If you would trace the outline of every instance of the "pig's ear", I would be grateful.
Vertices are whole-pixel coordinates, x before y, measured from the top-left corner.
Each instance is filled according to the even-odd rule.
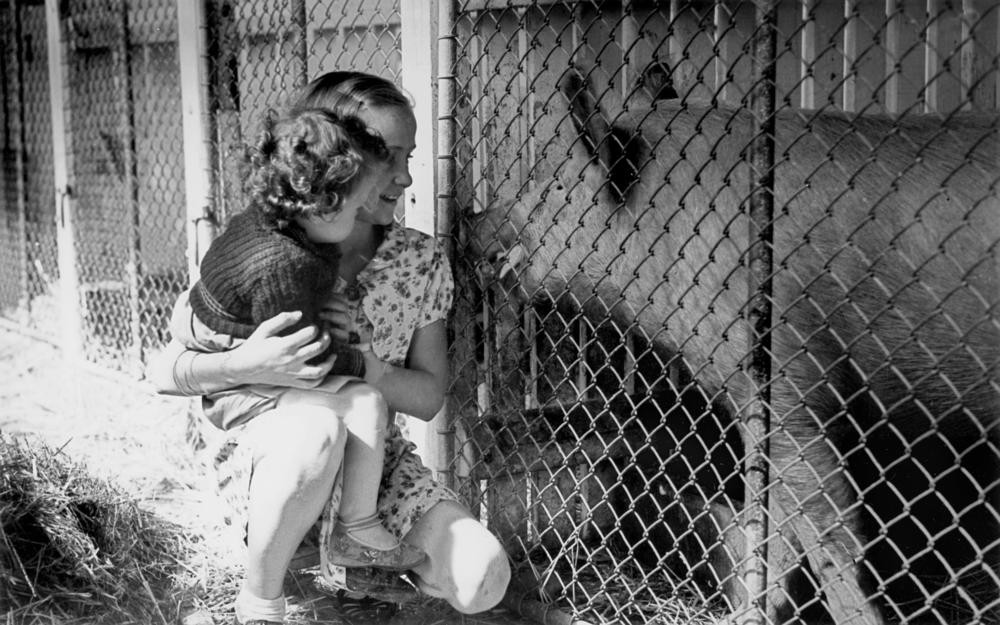
[[[585,76],[571,66],[561,80],[561,89],[569,103],[570,117],[578,138],[573,148],[582,152],[584,156],[600,173],[600,187],[610,195],[610,200],[616,203],[625,202],[637,178],[637,167],[640,145],[634,132],[612,126],[599,106],[596,98]]]
[[[579,138],[590,159],[596,158],[607,172],[612,161],[608,142],[611,137],[611,127],[598,106],[597,101],[586,78],[577,68],[570,66],[564,74],[560,82],[560,87],[569,104],[570,118]]]

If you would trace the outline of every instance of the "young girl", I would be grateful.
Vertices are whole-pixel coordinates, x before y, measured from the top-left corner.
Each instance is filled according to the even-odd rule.
[[[392,157],[374,193],[359,214],[351,234],[340,244],[340,302],[323,311],[334,330],[317,334],[313,328],[286,335],[281,332],[298,317],[285,312],[262,324],[246,342],[226,353],[191,352],[173,339],[147,368],[147,376],[158,392],[176,395],[224,394],[239,384],[255,383],[307,389],[326,379],[331,363],[306,364],[336,336],[346,341],[351,331],[370,338],[372,350],[364,352],[367,380],[380,406],[429,421],[443,406],[450,380],[446,324],[455,288],[443,242],[393,222],[399,201],[412,180],[407,161],[415,146],[416,122],[410,100],[389,79],[358,72],[328,72],[310,83],[289,104],[298,109],[321,107],[342,115],[356,115],[384,138]],[[266,396],[254,404],[262,414],[248,424],[231,429],[209,444],[219,486],[236,524],[248,528],[246,577],[236,601],[237,621],[283,622],[285,604],[283,584],[287,568],[306,533],[320,526],[321,553],[329,553],[327,511],[338,509],[330,489],[343,458],[342,432],[328,419],[312,421],[303,410],[284,411]],[[380,517],[388,530],[428,554],[410,575],[423,593],[442,598],[465,615],[489,610],[502,599],[510,578],[510,566],[501,542],[467,509],[459,495],[437,482],[391,419],[379,500]],[[359,613],[374,622],[386,622],[396,608],[393,596],[410,586],[391,571],[381,569],[377,579],[360,576],[366,569],[350,568],[338,599],[345,620]],[[273,478],[274,466],[285,467],[288,478],[283,486]],[[206,416],[225,409],[225,399],[207,406]]]
[[[389,156],[384,141],[354,117],[338,117],[324,109],[299,110],[279,119],[269,114],[261,140],[249,154],[248,209],[232,217],[224,232],[214,241],[201,262],[201,279],[189,292],[188,303],[194,315],[176,314],[170,325],[174,337],[189,348],[209,352],[231,350],[250,336],[262,322],[283,311],[301,311],[301,319],[287,331],[323,324],[320,313],[336,282],[340,255],[337,244],[351,233],[359,207],[363,205],[383,172]],[[234,403],[231,391],[226,399],[229,410],[213,413],[215,426],[227,430],[246,423],[258,415],[253,406],[261,394],[276,399],[282,407],[327,408],[333,418],[342,418],[349,434],[344,453],[342,498],[336,525],[336,548],[329,561],[340,566],[368,566],[409,571],[426,557],[423,551],[399,541],[382,526],[376,514],[376,502],[384,459],[384,440],[388,425],[385,410],[369,410],[368,404],[356,400],[365,373],[363,354],[350,346],[334,343],[317,361],[334,356],[333,368],[321,384],[310,391],[249,384],[239,389],[247,401]]]

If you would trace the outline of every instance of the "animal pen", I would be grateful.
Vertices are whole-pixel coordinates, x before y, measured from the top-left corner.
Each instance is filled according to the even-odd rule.
[[[138,378],[151,352],[163,344],[172,302],[197,276],[197,262],[214,233],[241,204],[238,152],[261,116],[323,70],[360,69],[392,78],[413,97],[419,130],[400,222],[448,240],[457,290],[450,331],[453,380],[446,408],[427,428],[409,424],[427,463],[505,543],[516,572],[509,605],[537,599],[549,608],[531,613],[543,622],[662,623],[734,616],[745,621],[992,623],[1000,621],[1000,275],[1000,159],[996,110],[1000,101],[1000,8],[989,0],[560,1],[530,0],[241,0],[2,0],[3,135],[0,322],[62,346],[68,358]],[[801,369],[817,372],[809,388],[797,386]]]

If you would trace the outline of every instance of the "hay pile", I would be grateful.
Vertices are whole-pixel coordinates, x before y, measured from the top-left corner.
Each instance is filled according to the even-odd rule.
[[[82,467],[42,442],[0,434],[0,603],[9,622],[24,623],[120,622],[163,623],[176,621],[178,605],[183,604],[182,562],[191,552],[191,543],[180,528],[138,507],[134,500],[113,484],[90,477]]]

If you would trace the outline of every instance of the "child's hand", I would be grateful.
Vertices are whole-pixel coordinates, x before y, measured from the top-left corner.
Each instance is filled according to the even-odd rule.
[[[309,360],[323,353],[329,345],[331,339],[328,333],[319,331],[315,326],[309,326],[282,337],[283,332],[300,321],[301,312],[283,312],[261,323],[246,341],[232,351],[231,367],[239,369],[239,377],[243,383],[257,383],[300,388],[313,388],[324,380],[334,362],[332,357],[318,364],[306,364]]]
[[[327,322],[327,329],[330,333],[333,341],[342,344],[350,344],[350,334],[353,328],[349,304],[345,295],[338,293],[331,295],[323,304],[318,314],[320,318]]]

